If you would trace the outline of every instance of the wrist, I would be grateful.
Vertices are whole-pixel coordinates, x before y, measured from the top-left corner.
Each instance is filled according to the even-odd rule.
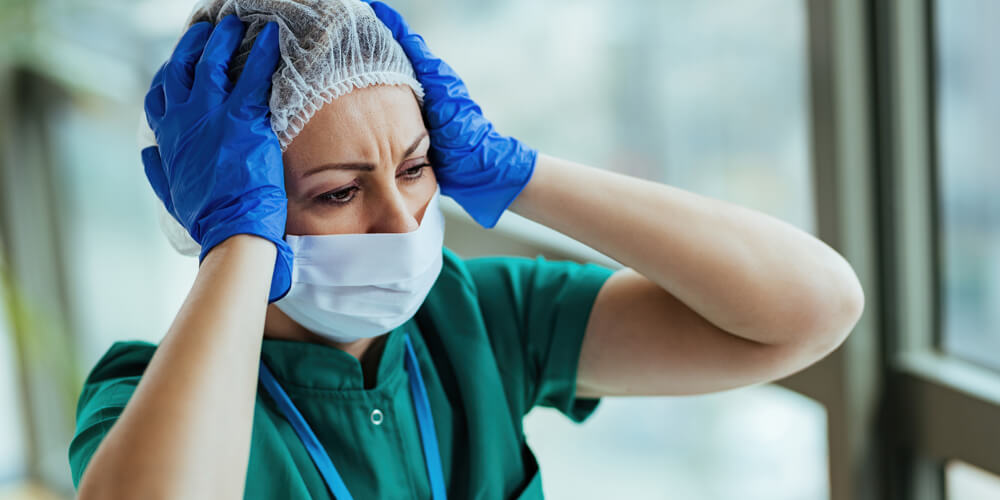
[[[514,138],[500,136],[500,140],[481,146],[489,152],[486,168],[475,165],[471,169],[470,164],[481,160],[465,158],[463,166],[461,160],[455,163],[459,165],[454,172],[441,172],[438,177],[443,194],[450,196],[457,201],[470,216],[484,228],[489,229],[494,227],[502,215],[520,195],[533,178],[539,152]],[[478,173],[474,176],[469,173],[474,170]],[[487,173],[482,175],[477,172]]]
[[[291,250],[283,240],[276,242],[255,234],[240,233],[230,236],[204,253],[200,266],[203,269],[220,266],[224,263],[228,265],[239,265],[263,274],[263,270],[271,270],[267,273],[268,303],[272,303],[284,297],[291,288],[292,263],[293,255]]]
[[[255,234],[241,233],[232,235],[210,248],[202,257],[202,263],[210,259],[218,259],[225,255],[231,256],[235,255],[246,256],[251,258],[272,261],[276,258],[277,252],[276,244],[270,240]]]

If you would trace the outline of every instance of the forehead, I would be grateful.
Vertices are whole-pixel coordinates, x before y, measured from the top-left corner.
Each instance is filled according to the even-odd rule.
[[[307,160],[320,158],[327,161],[343,160],[347,161],[367,158],[381,143],[388,143],[394,151],[404,149],[424,128],[421,112],[415,96],[408,85],[377,85],[354,90],[323,105],[306,124],[285,151],[286,166],[296,166]]]

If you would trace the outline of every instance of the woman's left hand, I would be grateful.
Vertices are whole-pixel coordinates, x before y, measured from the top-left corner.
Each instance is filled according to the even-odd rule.
[[[471,99],[463,81],[449,65],[432,54],[421,36],[411,31],[400,14],[382,2],[366,0],[379,18],[390,30],[407,55],[425,92],[423,110],[431,141],[430,156],[442,193],[453,198],[483,227],[492,228],[506,209],[521,192],[532,176],[538,154],[536,150],[513,138],[501,135],[495,131],[493,124],[484,117],[481,108]]]

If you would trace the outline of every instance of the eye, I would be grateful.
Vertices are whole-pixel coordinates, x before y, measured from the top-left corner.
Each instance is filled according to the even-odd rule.
[[[321,195],[316,199],[324,203],[339,205],[343,205],[349,203],[354,197],[354,193],[358,190],[358,186],[349,186],[349,187]]]
[[[422,177],[424,168],[431,165],[428,163],[424,163],[422,164],[416,165],[406,169],[401,176],[408,181],[414,181]]]

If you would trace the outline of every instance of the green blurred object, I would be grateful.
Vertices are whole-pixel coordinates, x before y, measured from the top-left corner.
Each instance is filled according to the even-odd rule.
[[[20,60],[26,49],[28,34],[31,30],[34,7],[34,3],[30,0],[0,0],[0,63],[8,64],[10,60]]]
[[[75,428],[75,409],[77,397],[83,384],[83,377],[78,367],[78,363],[68,342],[67,337],[51,319],[32,305],[11,275],[4,260],[0,259],[0,294],[3,298],[3,304],[10,328],[5,329],[10,332],[12,344],[19,355],[22,374],[37,370],[50,375],[50,379],[58,390],[62,408],[69,409],[61,417],[69,430]]]

